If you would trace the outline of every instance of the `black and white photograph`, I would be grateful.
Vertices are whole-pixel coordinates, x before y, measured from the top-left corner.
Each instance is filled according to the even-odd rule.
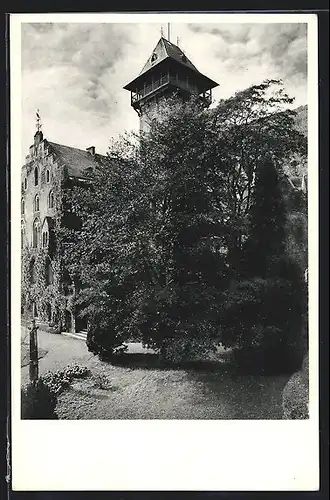
[[[15,73],[20,90],[12,111],[12,123],[20,116],[12,165],[12,201],[17,231],[13,240],[15,275],[19,281],[15,290],[15,337],[14,384],[20,393],[17,420],[162,421],[254,421],[310,421],[315,400],[316,374],[310,370],[310,360],[317,361],[317,319],[310,303],[310,280],[315,287],[316,242],[311,241],[311,224],[316,222],[310,201],[317,199],[317,146],[311,144],[310,113],[316,113],[317,89],[309,75],[315,65],[310,56],[311,37],[310,16],[238,16],[177,16],[102,16],[76,14],[63,20],[60,15],[19,16],[15,29]]]

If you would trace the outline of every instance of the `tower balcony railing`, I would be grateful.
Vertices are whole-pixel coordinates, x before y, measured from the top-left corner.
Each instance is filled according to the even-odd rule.
[[[143,87],[135,92],[131,92],[131,105],[135,104],[139,101],[147,97],[155,91],[158,90],[168,84],[170,84],[193,94],[197,94],[202,96],[206,100],[211,102],[212,98],[211,91],[212,90],[202,91],[195,85],[194,85],[188,81],[173,75],[164,75],[156,80],[152,81],[152,83]]]

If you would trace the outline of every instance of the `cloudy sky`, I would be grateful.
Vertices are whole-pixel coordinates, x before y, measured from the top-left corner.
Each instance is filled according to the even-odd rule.
[[[146,24],[116,23],[24,23],[21,30],[22,106],[22,154],[27,153],[35,131],[35,112],[38,107],[42,118],[44,136],[52,141],[84,149],[94,144],[98,152],[105,153],[111,137],[116,137],[125,130],[138,129],[138,116],[130,106],[130,94],[122,88],[139,73],[160,37],[161,27],[167,37],[167,24],[153,23]],[[266,78],[282,78],[289,94],[296,98],[295,106],[307,103],[307,25],[299,23],[249,24],[171,23],[171,41],[175,43],[179,36],[179,45],[200,71],[220,84],[213,92],[214,99],[226,98],[234,93]]]

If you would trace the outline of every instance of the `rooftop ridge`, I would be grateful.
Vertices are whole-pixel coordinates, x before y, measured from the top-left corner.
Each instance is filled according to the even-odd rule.
[[[48,142],[47,143],[51,145],[63,147],[76,150],[82,152],[82,153],[91,154],[89,153],[88,153],[87,149],[83,149],[73,146],[66,145],[64,144],[58,143],[44,139]],[[103,157],[105,157],[107,156],[99,153],[95,153],[95,155]]]

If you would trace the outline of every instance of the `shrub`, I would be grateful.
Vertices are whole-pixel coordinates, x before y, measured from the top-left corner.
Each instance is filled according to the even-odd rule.
[[[225,295],[222,317],[222,324],[223,328],[222,341],[225,346],[234,346],[233,357],[237,365],[248,371],[275,372],[284,372],[297,370],[301,365],[303,356],[306,351],[301,347],[302,339],[305,335],[303,321],[303,303],[302,296],[291,281],[281,278],[255,278],[236,283]]]
[[[96,315],[89,323],[86,345],[89,351],[97,355],[102,359],[108,359],[117,354],[122,354],[126,350],[122,343],[126,340],[126,337],[116,333],[114,327],[109,320],[108,323],[106,315],[103,319]]]
[[[166,364],[178,364],[189,361],[204,359],[206,354],[215,349],[214,343],[212,340],[203,342],[203,338],[193,339],[185,337],[179,337],[177,338],[168,338],[164,340],[158,351],[160,362]]]
[[[305,419],[309,418],[309,389],[308,366],[308,354],[304,359],[302,368],[299,372],[294,373],[285,386],[283,392],[282,401],[283,419]]]
[[[69,366],[63,370],[59,370],[54,372],[47,372],[42,378],[45,384],[53,394],[58,395],[70,386],[71,382],[76,378],[83,378],[88,376],[90,372],[87,368],[82,366],[77,365]]]
[[[49,388],[42,378],[40,378],[35,385],[29,384],[26,388],[21,390],[21,419],[58,419],[55,411],[57,402],[56,394]]]
[[[107,390],[111,388],[111,385],[109,379],[103,374],[98,374],[93,377],[94,385],[94,387],[103,390]]]

